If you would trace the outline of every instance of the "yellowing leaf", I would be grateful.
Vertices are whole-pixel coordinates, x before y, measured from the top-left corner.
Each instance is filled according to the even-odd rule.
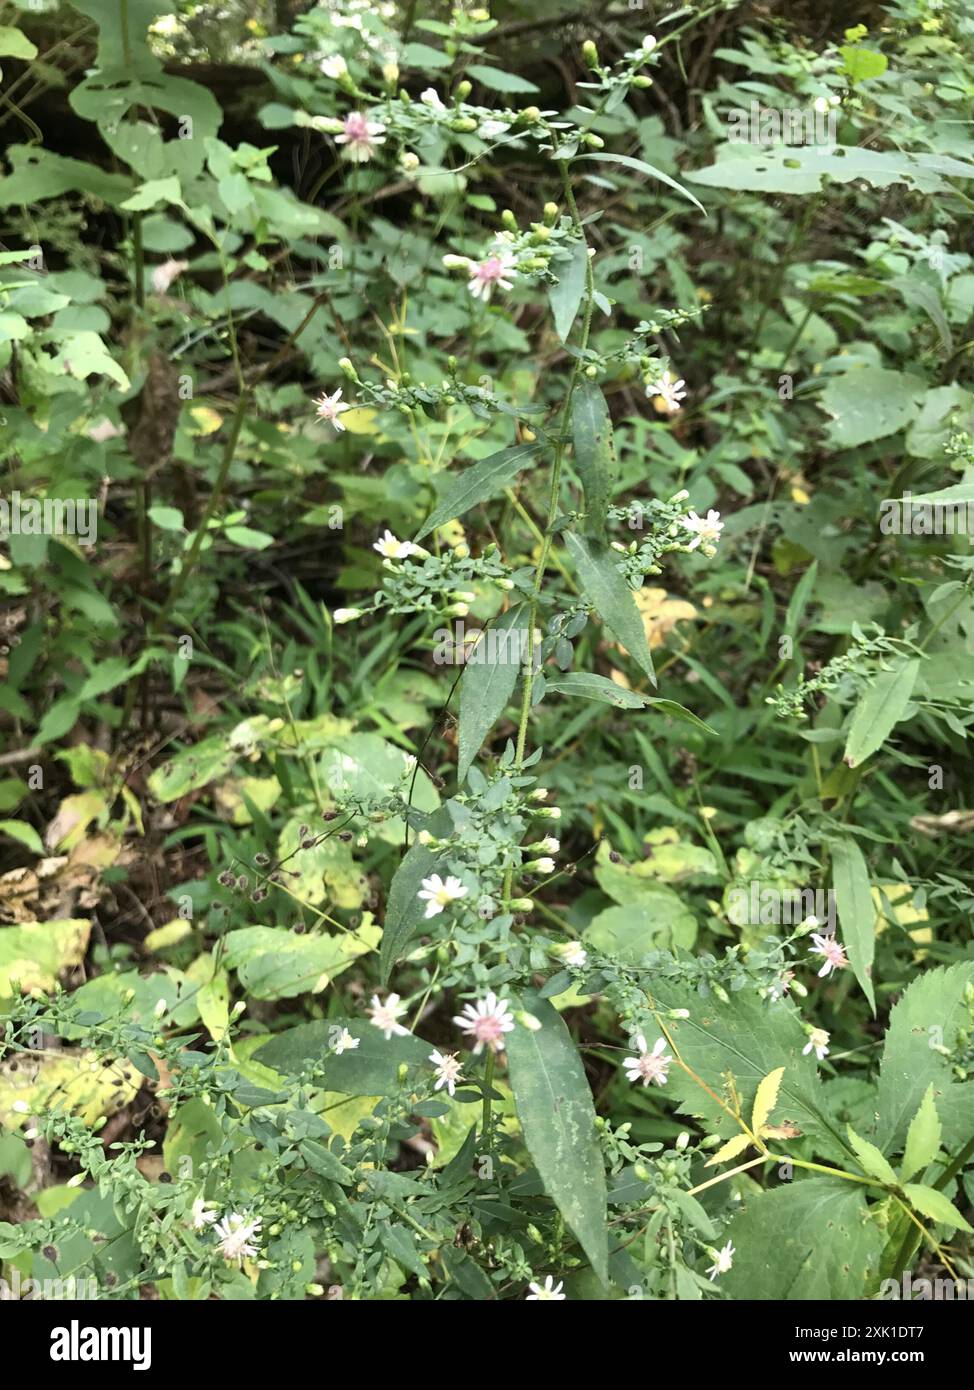
[[[661,646],[677,622],[697,618],[699,613],[694,606],[685,600],[667,598],[667,590],[660,588],[644,587],[633,595],[637,609],[641,615],[648,643],[651,649]]]
[[[710,1167],[729,1160],[741,1154],[752,1142],[750,1135],[741,1132],[730,1139],[709,1159],[705,1166]]]
[[[368,435],[377,433],[376,427],[377,411],[369,407],[357,407],[341,413],[341,422],[346,431],[356,435]]]
[[[220,427],[224,418],[215,410],[206,406],[195,406],[190,408],[189,413],[194,422],[196,427],[188,431],[194,437],[206,436],[215,433]]]
[[[38,1058],[26,1054],[18,1057],[16,1072],[8,1066],[0,1068],[0,1125],[12,1130],[20,1127],[42,1112],[53,1110],[74,1114],[91,1127],[100,1117],[114,1114],[134,1098],[142,1081],[141,1074],[127,1062],[103,1062],[91,1051],[82,1051]]]
[[[177,918],[148,933],[143,942],[145,949],[151,952],[162,950],[177,943],[192,932],[192,923],[184,918]]]
[[[785,1069],[783,1066],[770,1072],[758,1085],[755,1097],[752,1115],[752,1128],[754,1132],[760,1134],[768,1120],[777,1102],[778,1092]]]
[[[28,922],[17,926],[0,928],[0,998],[9,997],[15,984],[21,992],[35,995],[54,988],[60,971],[81,964],[86,954],[91,927],[91,923],[81,918],[44,922]]]

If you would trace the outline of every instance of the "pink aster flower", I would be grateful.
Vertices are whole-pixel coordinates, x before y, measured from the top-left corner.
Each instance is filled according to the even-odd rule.
[[[634,1084],[641,1081],[644,1087],[652,1082],[660,1086],[666,1085],[668,1077],[668,1069],[673,1059],[668,1055],[663,1055],[666,1045],[665,1039],[660,1037],[654,1045],[652,1051],[648,1050],[645,1037],[641,1034],[635,1036],[634,1043],[637,1050],[637,1055],[627,1058],[623,1063],[629,1081]]]
[[[833,970],[845,968],[849,965],[844,949],[833,934],[812,933],[811,939],[815,943],[809,954],[817,954],[824,957],[824,962],[818,973],[819,978],[827,977]]]
[[[488,991],[484,999],[466,1004],[461,1015],[454,1017],[453,1021],[463,1031],[477,1040],[472,1052],[477,1056],[487,1044],[494,1053],[503,1050],[503,1034],[513,1031],[515,1024],[506,999],[500,1002],[492,991]]]
[[[470,292],[474,297],[489,302],[495,288],[510,290],[515,277],[514,258],[506,250],[498,250],[480,262],[471,262],[469,266],[470,279],[468,285]]]
[[[352,408],[350,405],[341,401],[342,393],[341,387],[331,397],[325,392],[315,403],[317,407],[316,416],[330,424],[338,431],[344,431],[345,427],[339,417],[341,413]]]
[[[335,137],[335,144],[345,145],[348,158],[355,162],[368,162],[375,152],[375,147],[384,143],[385,125],[379,122],[370,121],[362,112],[352,112],[343,119],[343,133]]]

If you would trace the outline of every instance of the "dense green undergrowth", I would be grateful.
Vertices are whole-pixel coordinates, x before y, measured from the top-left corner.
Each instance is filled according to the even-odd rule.
[[[898,0],[856,25],[735,4],[610,9],[571,21],[551,6],[316,5],[293,20],[165,10],[156,0],[77,0],[69,10],[0,15],[7,145],[0,185],[3,668],[0,714],[0,1270],[6,1280],[78,1281],[96,1298],[599,1299],[890,1298],[903,1278],[974,1277],[974,970],[971,879],[974,572],[967,521],[974,498],[972,8],[965,0]],[[215,93],[235,86],[261,99],[224,113]]]

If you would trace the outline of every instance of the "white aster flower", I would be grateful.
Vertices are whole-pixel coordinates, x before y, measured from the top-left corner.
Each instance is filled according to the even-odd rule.
[[[353,1050],[358,1048],[360,1044],[360,1039],[355,1038],[347,1029],[343,1028],[340,1033],[338,1038],[334,1044],[333,1050],[336,1055],[341,1055],[347,1050]]]
[[[818,954],[824,957],[824,963],[818,973],[819,978],[827,977],[833,970],[846,968],[849,963],[842,945],[838,942],[833,934],[824,934],[812,933],[811,939],[815,943],[809,954]]]
[[[217,1209],[200,1197],[193,1202],[191,1216],[193,1228],[198,1231],[204,1229],[207,1225],[217,1221]]]
[[[681,410],[681,402],[686,398],[685,380],[677,379],[666,369],[658,379],[648,383],[646,387],[646,395],[653,399],[654,408],[660,413],[672,415]]]
[[[641,1081],[644,1087],[652,1082],[660,1086],[666,1084],[668,1077],[668,1069],[673,1059],[668,1055],[664,1055],[666,1043],[664,1038],[660,1037],[649,1052],[644,1035],[635,1035],[634,1042],[638,1054],[625,1059],[623,1066],[631,1083],[635,1084]]]
[[[340,55],[332,55],[323,59],[320,65],[320,69],[323,74],[331,79],[338,80],[347,75],[348,71],[346,60]]]
[[[830,1032],[819,1028],[813,1028],[810,1032],[808,1042],[802,1050],[805,1056],[814,1050],[818,1061],[823,1060],[829,1053],[828,1044],[830,1040]]]
[[[434,874],[422,881],[422,886],[417,896],[422,901],[426,902],[425,918],[429,919],[441,913],[447,905],[466,896],[469,890],[454,876],[448,876],[444,882],[438,874]]]
[[[385,558],[396,560],[407,558],[411,555],[420,553],[420,548],[410,541],[399,541],[390,530],[386,529],[385,533],[378,541],[374,543],[372,548]]]
[[[470,278],[468,287],[473,297],[489,302],[495,288],[510,290],[515,276],[514,266],[515,260],[508,250],[498,248],[482,261],[469,263],[468,267]]]
[[[380,1029],[388,1042],[394,1033],[398,1036],[407,1036],[409,1031],[398,1022],[399,1017],[406,1011],[405,1005],[400,1003],[400,995],[390,992],[384,1005],[380,1001],[378,995],[373,995],[369,1014],[372,1025]]]
[[[345,427],[339,418],[341,413],[353,408],[350,404],[340,401],[343,393],[341,387],[331,397],[325,392],[315,403],[317,407],[316,416],[330,424],[338,431],[344,431]]]
[[[188,269],[188,262],[184,260],[176,260],[170,258],[153,269],[152,276],[152,286],[155,293],[162,295],[166,294],[174,280],[178,278],[182,273]]]
[[[710,1249],[715,1263],[706,1270],[712,1282],[719,1275],[728,1272],[732,1266],[735,1249],[729,1240],[726,1245],[719,1250]]]
[[[503,1049],[503,1034],[513,1031],[515,1023],[506,1000],[499,1000],[492,990],[483,999],[465,1005],[461,1015],[455,1016],[453,1022],[463,1031],[477,1040],[472,1052],[478,1056],[486,1044],[495,1053]]]
[[[436,1079],[434,1089],[439,1090],[445,1086],[451,1098],[455,1095],[456,1084],[462,1079],[462,1066],[456,1054],[452,1053],[443,1054],[435,1050],[429,1056],[429,1060],[433,1062],[436,1069]]]
[[[579,941],[571,941],[561,947],[559,952],[564,963],[569,966],[576,968],[582,968],[587,962],[587,952]]]
[[[441,112],[447,110],[435,88],[429,87],[420,94],[420,102],[434,110]]]
[[[386,126],[379,122],[370,121],[362,112],[352,112],[343,119],[343,133],[335,136],[335,143],[346,147],[345,154],[354,162],[368,162],[375,152],[375,147],[384,143]]]
[[[259,1234],[262,1222],[260,1218],[251,1218],[239,1213],[232,1213],[213,1228],[219,1239],[219,1249],[228,1263],[240,1263],[245,1258],[253,1258],[258,1254],[259,1248],[252,1239]]]
[[[725,523],[720,522],[720,512],[712,509],[707,512],[706,518],[702,518],[693,510],[683,520],[684,528],[694,534],[694,538],[689,544],[689,549],[694,550],[702,544],[711,545],[718,541]]]
[[[553,1276],[547,1275],[543,1285],[533,1281],[529,1285],[530,1292],[526,1296],[526,1301],[564,1301],[567,1296],[562,1292],[563,1286],[563,1280],[555,1284]]]

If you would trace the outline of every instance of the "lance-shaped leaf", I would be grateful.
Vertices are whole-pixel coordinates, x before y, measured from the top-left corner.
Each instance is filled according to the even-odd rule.
[[[937,1156],[941,1144],[942,1130],[934,1098],[934,1085],[928,1086],[919,1108],[908,1129],[900,1176],[903,1181],[908,1181],[931,1164]]]
[[[877,1147],[857,1134],[850,1126],[846,1126],[850,1143],[863,1170],[867,1175],[886,1185],[895,1186],[897,1182],[896,1174],[888,1161]]]
[[[407,944],[417,930],[425,910],[425,903],[418,898],[423,879],[436,872],[441,855],[416,841],[402,859],[391,882],[386,905],[380,956],[380,977],[383,984],[388,982],[393,966],[403,953]],[[434,836],[449,835],[452,830],[452,822],[444,807],[430,819],[428,827]]]
[[[612,552],[605,544],[567,531],[565,539],[584,591],[616,638],[630,654],[655,686],[656,680],[652,658],[646,638],[642,620],[627,582],[615,563]]]
[[[691,202],[706,216],[706,211],[694,194],[668,174],[643,160],[628,156],[605,152],[596,154],[579,156],[583,159],[594,159],[600,162],[618,164],[661,181],[679,193]]]
[[[526,605],[520,604],[503,613],[484,633],[467,658],[460,681],[458,779],[462,782],[475,756],[511,698],[525,654],[525,621]]]
[[[920,659],[903,659],[896,662],[889,670],[881,671],[865,692],[856,707],[849,729],[844,756],[846,763],[851,767],[857,767],[881,747],[896,725],[903,717],[913,692],[920,666]]]
[[[438,527],[461,516],[472,508],[499,495],[515,478],[520,470],[540,451],[541,444],[534,443],[519,445],[499,451],[465,468],[462,473],[451,479],[446,491],[415,538],[420,540]]]
[[[578,1239],[600,1280],[605,1284],[608,1277],[605,1171],[597,1135],[592,1095],[578,1052],[564,1021],[552,1005],[533,992],[527,992],[515,1003],[533,1022],[529,1028],[520,1021],[506,1039],[510,1079],[525,1142],[547,1192]]]
[[[936,1223],[971,1233],[972,1227],[942,1192],[936,1189],[919,1184],[907,1183],[903,1189],[911,1204],[918,1211]]]
[[[585,495],[585,530],[591,536],[604,537],[606,516],[613,477],[615,460],[611,420],[603,393],[595,382],[583,378],[576,388],[572,402],[572,430],[575,464]]]
[[[573,243],[567,258],[557,260],[552,263],[552,269],[558,276],[558,282],[549,288],[548,294],[557,334],[562,342],[566,342],[571,331],[585,290],[587,276],[588,248],[583,238]]]
[[[833,874],[833,887],[843,941],[850,963],[874,1015],[876,1011],[872,972],[875,949],[875,910],[867,865],[857,842],[848,835],[832,842]]]
[[[752,1131],[758,1135],[766,1124],[777,1102],[778,1094],[785,1068],[783,1066],[775,1069],[762,1079],[757,1089],[752,1112]]]

